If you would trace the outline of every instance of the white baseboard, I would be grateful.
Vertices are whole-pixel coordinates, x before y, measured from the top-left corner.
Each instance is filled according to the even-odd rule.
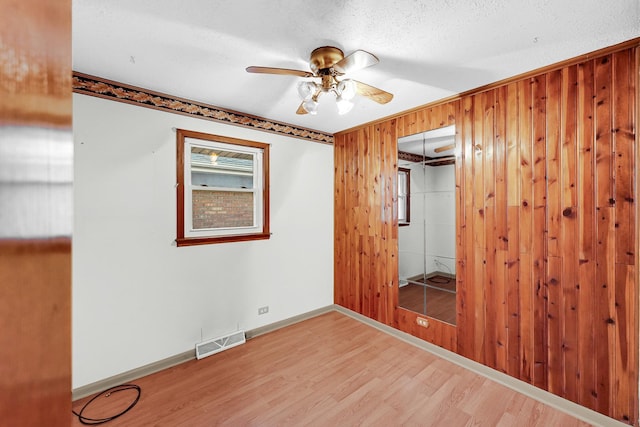
[[[261,327],[246,331],[245,335],[247,339],[255,338],[256,337],[299,322],[333,311],[336,311],[335,305],[330,305],[325,307],[308,312],[270,324]]]
[[[93,383],[82,386],[72,390],[72,401],[77,400],[95,394],[112,387],[125,383],[133,381],[140,378],[169,368],[194,359],[196,358],[195,349],[195,344],[193,349],[152,363]],[[335,310],[335,305],[330,305],[325,307],[318,309],[274,323],[250,330],[244,332],[247,340],[264,334],[320,315]]]
[[[82,386],[72,390],[72,401],[74,401],[94,394],[115,386],[123,384],[140,378],[169,368],[178,365],[187,361],[195,359],[195,345],[193,349],[170,357],[117,375]]]

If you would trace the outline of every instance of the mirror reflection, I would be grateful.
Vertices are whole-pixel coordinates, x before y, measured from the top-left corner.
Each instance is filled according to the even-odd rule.
[[[404,308],[452,324],[456,322],[455,229],[455,128],[454,125],[398,139],[398,220],[399,292],[399,305]]]

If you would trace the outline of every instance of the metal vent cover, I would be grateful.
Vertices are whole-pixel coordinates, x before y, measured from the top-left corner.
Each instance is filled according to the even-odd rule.
[[[195,346],[197,359],[201,359],[222,351],[246,343],[245,332],[241,330],[229,334],[196,344]]]

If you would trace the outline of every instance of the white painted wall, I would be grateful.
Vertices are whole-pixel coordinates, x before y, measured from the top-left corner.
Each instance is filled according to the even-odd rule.
[[[455,273],[455,166],[451,165],[432,167],[428,166],[424,168],[420,164],[414,163],[403,167],[410,168],[411,213],[410,226],[399,227],[399,273],[400,279],[434,271],[438,271]],[[447,267],[441,267],[436,264],[437,260]]]
[[[73,266],[73,389],[192,349],[197,342],[239,329],[252,329],[332,304],[333,300],[333,146],[326,145],[129,105],[82,95],[74,94],[74,144],[75,148]],[[176,248],[175,133],[171,128],[180,128],[271,143],[271,240]],[[257,316],[258,307],[269,305],[269,314]]]
[[[426,260],[427,272],[434,271],[449,272],[455,275],[455,249],[456,245],[455,224],[455,165],[445,165],[447,166],[427,167],[425,173],[426,182],[425,223]],[[436,264],[435,259],[450,268],[442,268]]]

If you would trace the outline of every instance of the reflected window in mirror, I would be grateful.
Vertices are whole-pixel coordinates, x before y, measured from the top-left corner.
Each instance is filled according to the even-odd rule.
[[[410,222],[410,169],[406,168],[398,168],[398,226],[408,226]]]

